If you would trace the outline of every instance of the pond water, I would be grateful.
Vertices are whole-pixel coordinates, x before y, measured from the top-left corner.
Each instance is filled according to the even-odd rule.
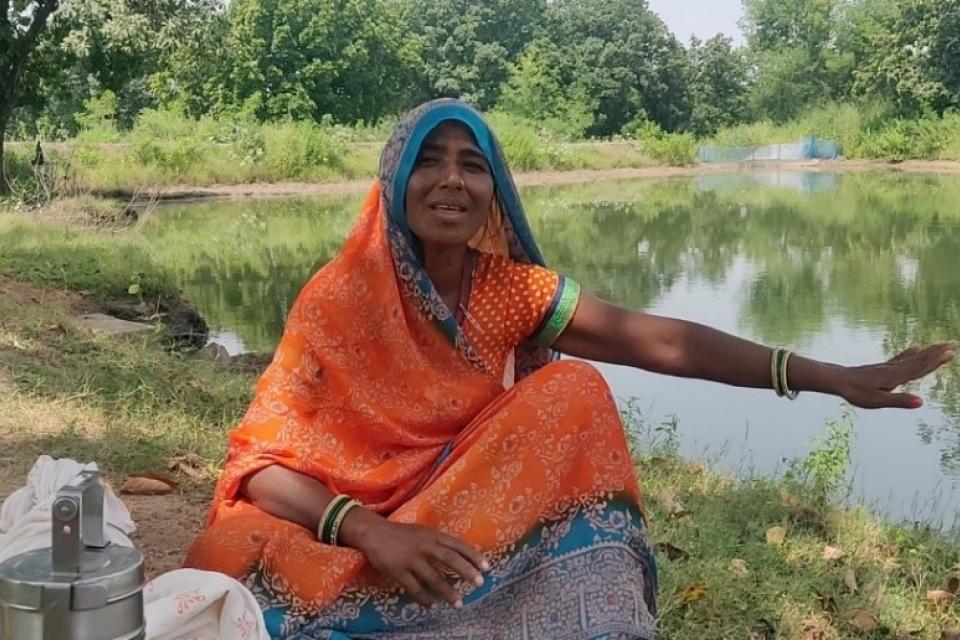
[[[886,358],[911,342],[960,338],[960,178],[922,175],[803,173],[755,173],[526,190],[524,199],[533,229],[550,266],[572,277],[598,295],[630,307],[700,322],[767,344],[785,344],[817,359],[857,365]],[[286,310],[309,275],[334,255],[355,218],[362,195],[321,199],[211,202],[163,207],[147,220],[142,232],[160,264],[174,271],[184,292],[210,323],[213,338],[233,352],[272,350],[281,333]],[[801,456],[844,410],[839,399],[806,393],[793,403],[777,399],[771,391],[745,390],[603,365],[602,369],[618,399],[634,398],[652,424],[676,417],[682,451],[739,474],[782,472],[784,459]],[[922,410],[854,411],[853,494],[891,518],[929,521],[951,527],[960,504],[960,366],[954,365],[918,386],[928,402]]]

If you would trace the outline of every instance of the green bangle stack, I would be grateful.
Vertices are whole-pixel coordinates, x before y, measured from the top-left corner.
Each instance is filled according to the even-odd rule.
[[[361,504],[347,495],[341,494],[336,496],[329,502],[322,515],[319,522],[317,532],[317,537],[321,542],[331,545],[336,545],[340,527],[347,514],[352,508]]]
[[[793,401],[800,393],[789,388],[787,373],[787,364],[792,352],[782,347],[778,347],[772,352],[771,359],[771,375],[774,390],[779,397],[785,397]]]

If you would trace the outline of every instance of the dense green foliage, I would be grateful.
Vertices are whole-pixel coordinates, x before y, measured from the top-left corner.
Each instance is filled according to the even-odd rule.
[[[502,0],[435,2],[420,0],[103,0],[25,2],[13,0],[0,23],[0,127],[16,139],[63,139],[108,124],[121,134],[158,109],[218,122],[230,144],[254,123],[290,121],[366,126],[392,121],[408,107],[435,96],[457,94],[487,111],[503,111],[530,123],[534,134],[552,141],[622,135],[637,137],[651,147],[668,143],[659,155],[674,157],[690,146],[688,139],[672,140],[666,134],[689,133],[702,137],[739,124],[797,122],[825,104],[851,105],[865,115],[858,143],[843,152],[884,157],[943,157],[943,135],[931,145],[913,145],[919,127],[922,138],[960,103],[960,0],[744,0],[746,45],[738,48],[725,36],[681,44],[643,0]]]

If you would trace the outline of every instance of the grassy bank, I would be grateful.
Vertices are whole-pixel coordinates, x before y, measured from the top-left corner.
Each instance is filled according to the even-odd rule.
[[[960,160],[960,113],[949,113],[943,116],[930,115],[913,119],[889,117],[881,105],[828,104],[812,110],[793,121],[780,124],[765,121],[733,127],[722,131],[705,142],[712,145],[735,147],[793,142],[811,134],[839,142],[843,157],[854,159],[886,160],[896,162],[908,160]]]
[[[651,528],[658,549],[662,637],[667,639],[792,638],[807,640],[838,638],[943,638],[960,625],[960,613],[950,593],[960,554],[954,542],[927,530],[883,524],[864,510],[837,507],[850,447],[849,426],[835,424],[807,458],[790,464],[784,478],[731,479],[677,455],[677,424],[649,425],[628,405],[625,411],[641,481],[647,495]],[[170,458],[195,453],[202,471],[198,479],[180,478],[207,492],[223,457],[226,430],[237,421],[249,399],[255,374],[208,363],[167,349],[160,333],[119,340],[93,337],[75,324],[75,314],[116,296],[130,295],[131,274],[138,274],[142,292],[164,291],[170,278],[157,270],[137,234],[68,229],[32,219],[0,216],[0,470],[2,487],[21,480],[33,458],[40,453],[97,460],[116,481],[136,471],[166,472]]]
[[[47,163],[42,169],[47,186],[57,194],[148,190],[163,185],[182,184],[186,185],[239,184],[288,181],[329,182],[376,176],[380,149],[389,132],[385,127],[344,127],[325,123],[301,122],[258,123],[251,121],[201,119],[195,121],[172,111],[145,110],[131,131],[119,132],[108,119],[87,128],[75,139],[44,146]],[[533,123],[500,113],[489,116],[500,138],[511,168],[521,171],[538,170],[602,169],[646,166],[662,163],[690,164],[693,152],[677,154],[675,149],[651,138],[649,145],[641,141],[597,142],[568,142],[539,129]],[[34,143],[11,143],[6,165],[16,191],[30,197],[42,196],[30,164],[35,154]]]
[[[380,149],[394,123],[346,126],[323,122],[258,122],[245,118],[193,120],[171,110],[144,110],[131,130],[119,131],[109,116],[87,118],[84,128],[75,139],[46,144],[40,182],[30,164],[35,154],[34,142],[10,142],[6,163],[17,200],[31,203],[65,195],[119,192],[130,194],[171,185],[203,186],[287,182],[334,182],[375,176]],[[930,115],[912,119],[893,118],[881,105],[826,104],[786,123],[759,122],[727,128],[710,137],[698,139],[689,134],[666,133],[654,124],[641,119],[633,122],[614,140],[572,140],[540,123],[502,112],[487,114],[515,171],[601,169],[694,164],[699,144],[733,147],[793,142],[811,134],[837,141],[845,158],[889,161],[920,160],[960,160],[960,114]]]

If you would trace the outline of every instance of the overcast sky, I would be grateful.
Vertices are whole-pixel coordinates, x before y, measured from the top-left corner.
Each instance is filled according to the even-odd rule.
[[[745,41],[738,25],[742,12],[741,0],[648,0],[650,8],[660,16],[682,43],[686,44],[692,34],[703,40],[720,33],[734,38],[735,43],[741,44]]]

